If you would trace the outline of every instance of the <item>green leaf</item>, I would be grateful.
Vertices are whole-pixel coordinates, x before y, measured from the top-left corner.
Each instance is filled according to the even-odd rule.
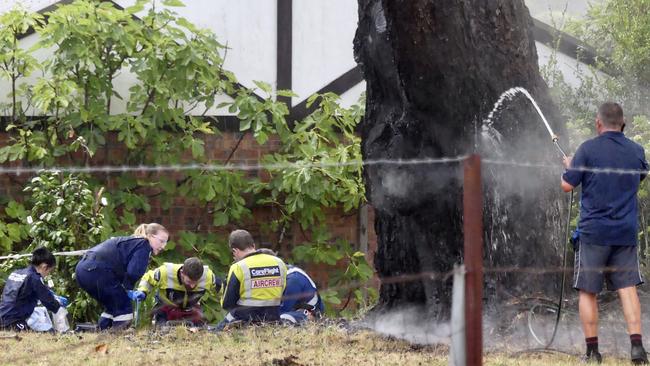
[[[192,139],[191,146],[191,150],[193,158],[196,159],[203,157],[205,153],[204,148],[204,141],[202,140],[196,139]]]
[[[254,84],[263,91],[267,93],[267,94],[271,94],[272,92],[272,86],[268,83],[261,81],[257,81],[253,80]]]
[[[9,217],[15,219],[19,219],[23,218],[27,216],[27,212],[24,206],[21,204],[15,201],[10,201],[5,209],[5,211]]]
[[[215,227],[219,227],[224,226],[229,223],[229,218],[227,214],[223,212],[215,212],[213,216],[213,224]]]
[[[163,0],[162,3],[163,5],[171,7],[185,7],[185,5],[182,1],[178,0]]]

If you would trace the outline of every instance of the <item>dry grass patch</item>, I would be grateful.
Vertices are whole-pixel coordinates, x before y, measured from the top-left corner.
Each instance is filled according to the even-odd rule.
[[[119,334],[100,334],[86,333],[61,335],[0,332],[0,365],[218,365],[260,365],[283,366],[316,365],[448,365],[448,346],[422,346],[386,337],[367,331],[350,332],[334,326],[319,326],[313,325],[305,328],[289,328],[281,326],[272,326],[237,329],[218,334],[178,327],[164,333],[156,333],[144,330],[136,332],[131,331]],[[562,354],[522,354],[517,356],[492,351],[485,356],[485,365],[518,365],[530,366],[541,365],[574,365],[578,363],[578,357]],[[605,365],[629,365],[627,360],[605,355]]]

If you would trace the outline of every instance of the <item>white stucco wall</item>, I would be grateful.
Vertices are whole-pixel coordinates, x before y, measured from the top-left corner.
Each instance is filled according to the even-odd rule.
[[[353,0],[294,0],[293,19],[293,81],[293,90],[300,96],[292,101],[295,105],[357,65],[353,57],[353,40],[357,24],[357,2]],[[252,80],[261,80],[276,85],[276,30],[277,2],[272,0],[185,0],[186,6],[172,9],[198,26],[212,30],[221,42],[229,46],[224,67],[234,72],[243,85],[253,87]],[[563,54],[557,54],[559,65],[567,81],[575,85],[579,82],[576,72],[577,65],[575,60]],[[0,12],[8,10],[13,4],[18,3],[32,10],[39,10],[55,2],[50,0],[28,0],[18,1],[0,0]],[[136,79],[125,69],[115,80],[115,88],[122,95],[128,95],[128,90]],[[363,81],[342,95],[343,105],[353,104],[365,89]],[[552,50],[537,42],[540,64],[548,62]],[[125,103],[115,98],[112,102],[112,113],[124,112]],[[3,80],[0,84],[0,95],[4,100],[9,83]],[[21,41],[26,47],[36,42],[36,36],[30,36]],[[117,3],[124,7],[132,5],[134,0],[118,0]],[[210,110],[209,114],[228,114],[224,111]],[[198,107],[195,111],[199,115],[204,109]],[[39,59],[46,56],[42,51]],[[228,99],[224,96],[219,99]]]

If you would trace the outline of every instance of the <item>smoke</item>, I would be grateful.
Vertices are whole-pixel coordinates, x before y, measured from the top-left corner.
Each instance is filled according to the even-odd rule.
[[[427,320],[427,314],[420,308],[414,308],[399,309],[366,318],[361,325],[371,329],[381,334],[405,340],[412,343],[424,345],[437,344],[450,344],[450,324],[447,322],[439,322]]]
[[[552,337],[556,318],[555,306],[550,303],[535,307],[535,301],[525,305],[521,304],[515,305],[511,308],[492,311],[483,318],[483,332],[484,352],[491,352],[511,354],[543,348]],[[451,345],[451,328],[450,322],[430,320],[422,309],[409,307],[371,316],[362,321],[361,326],[384,335],[404,340],[414,344],[427,345],[438,344]],[[600,298],[600,324],[599,331],[600,351],[608,357],[628,357],[630,344],[623,315],[616,297],[605,295]],[[563,311],[554,341],[548,349],[578,355],[585,352],[584,338],[577,310],[576,299],[572,299]],[[650,318],[644,308],[643,328],[650,326]]]

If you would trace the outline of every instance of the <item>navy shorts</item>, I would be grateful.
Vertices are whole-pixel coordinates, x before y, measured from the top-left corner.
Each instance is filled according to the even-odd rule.
[[[597,295],[603,288],[603,282],[607,280],[607,289],[611,291],[642,284],[643,280],[639,269],[638,250],[638,246],[620,246],[598,245],[579,243],[578,249],[575,253],[574,274],[573,288]]]

